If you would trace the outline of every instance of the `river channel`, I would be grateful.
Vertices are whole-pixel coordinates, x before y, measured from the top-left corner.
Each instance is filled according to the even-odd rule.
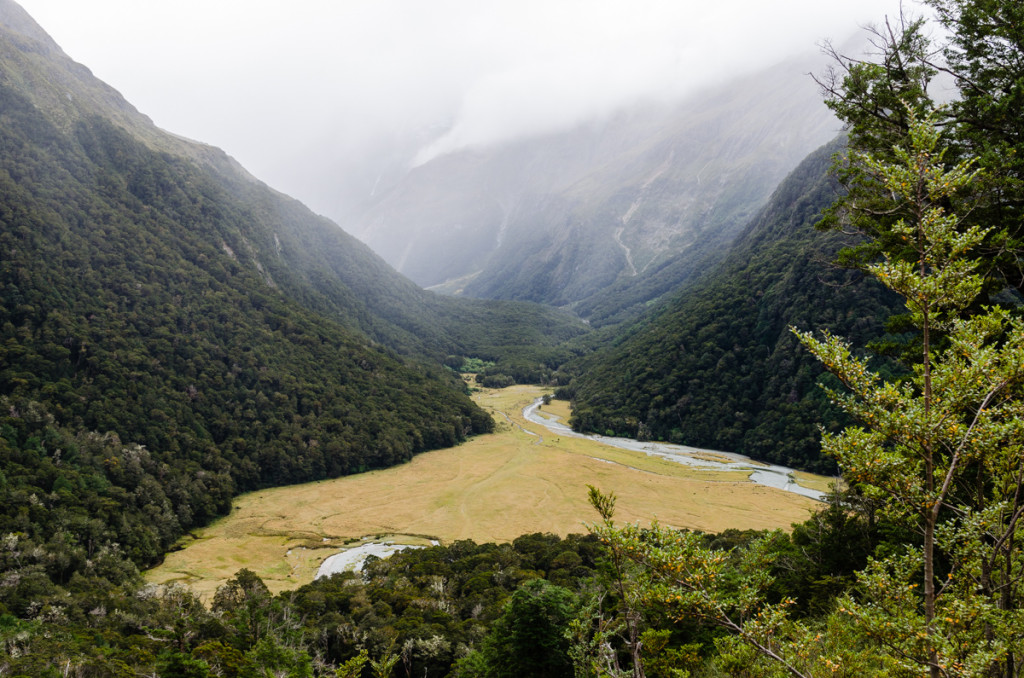
[[[662,442],[643,442],[631,439],[578,433],[559,420],[544,415],[540,408],[544,399],[538,398],[524,409],[523,417],[530,422],[543,426],[551,432],[560,435],[587,439],[613,447],[640,452],[696,468],[727,471],[748,471],[751,482],[822,501],[826,493],[799,485],[794,479],[795,469],[759,462],[738,454],[707,450]]]
[[[543,398],[538,398],[523,409],[523,418],[560,436],[583,438],[612,447],[635,451],[699,469],[726,471],[740,471],[748,473],[751,482],[817,500],[824,500],[825,493],[799,485],[794,479],[794,470],[787,467],[759,462],[742,455],[659,442],[643,442],[632,439],[579,433],[574,431],[559,419],[547,416],[541,409]],[[367,555],[385,558],[400,550],[407,548],[421,548],[392,543],[370,542],[354,548],[347,549],[324,560],[316,575],[316,579],[347,570],[359,571]],[[538,435],[531,431],[522,428],[527,434]]]

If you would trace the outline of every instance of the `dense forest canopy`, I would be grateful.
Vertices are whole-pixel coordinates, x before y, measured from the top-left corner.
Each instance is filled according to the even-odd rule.
[[[101,119],[81,123],[70,136],[60,133],[9,87],[0,85],[4,114],[0,134],[5,151],[0,161],[0,239],[5,254],[0,272],[1,310],[0,382],[9,406],[4,413],[16,431],[36,424],[19,421],[19,413],[33,412],[70,431],[109,433],[143,451],[144,459],[193,488],[176,503],[178,533],[227,509],[231,494],[263,485],[302,481],[397,463],[424,449],[454,444],[468,434],[490,430],[490,418],[442,378],[441,370],[402,360],[348,328],[287,301],[270,282],[272,273],[240,261],[248,248],[244,215],[229,212],[233,206],[203,175],[183,161],[156,154]],[[56,463],[75,473],[76,456],[58,444],[47,445],[29,433],[11,436],[14,446],[37,448],[36,464]],[[30,496],[48,497],[61,478],[32,478]],[[161,552],[152,549],[141,562],[152,562]]]
[[[878,60],[839,59],[834,77],[823,77],[828,101],[849,127],[848,150],[829,148],[809,158],[746,232],[722,268],[695,285],[711,298],[681,295],[628,331],[611,347],[565,369],[561,363],[596,339],[561,313],[528,305],[453,303],[419,292],[292,202],[269,193],[205,151],[182,152],[123,107],[104,111],[105,89],[81,89],[81,107],[24,83],[74,83],[67,70],[44,70],[65,57],[37,36],[0,34],[0,477],[0,675],[49,677],[505,676],[957,676],[1013,678],[1024,673],[1020,533],[1024,479],[1024,329],[1020,320],[1024,7],[1011,0],[927,0],[946,32],[930,39],[924,22],[896,17],[877,33]],[[469,365],[491,379],[567,379],[579,426],[753,451],[765,458],[814,466],[814,427],[824,425],[823,445],[849,486],[790,532],[705,534],[615,524],[613,494],[591,488],[596,517],[589,536],[526,535],[504,545],[458,542],[368,562],[362,575],[336,575],[275,597],[246,569],[204,603],[186,589],[146,587],[137,568],[158,560],[183,532],[223,512],[241,489],[322,477],[401,462],[417,451],[455,443],[494,424],[467,396],[450,368]],[[829,204],[827,226],[854,226],[863,236],[841,255],[852,271],[827,265],[846,240],[810,228]],[[939,107],[929,97],[931,79],[941,71],[952,77],[959,97]],[[890,298],[907,302],[887,338],[881,325],[895,307]],[[823,170],[836,150],[840,193]],[[872,358],[864,346],[881,337],[885,356]]]

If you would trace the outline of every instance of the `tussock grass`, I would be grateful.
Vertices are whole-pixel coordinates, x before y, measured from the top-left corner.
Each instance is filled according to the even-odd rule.
[[[832,477],[822,476],[801,471],[794,471],[793,478],[798,484],[804,487],[822,492],[832,492],[837,484],[842,488],[843,484],[842,480],[837,477]]]
[[[456,540],[509,541],[525,533],[548,532],[564,535],[587,530],[583,522],[598,518],[587,502],[587,483],[619,495],[617,521],[647,524],[656,518],[666,525],[712,531],[734,528],[784,528],[807,517],[814,501],[748,482],[745,473],[698,470],[639,453],[608,447],[589,440],[556,435],[521,418],[522,408],[544,392],[538,387],[516,386],[505,389],[476,391],[474,399],[493,413],[499,429],[495,434],[477,437],[458,447],[421,454],[403,466],[303,485],[264,490],[235,498],[232,514],[201,531],[146,576],[152,583],[185,582],[207,597],[243,566],[256,572],[276,592],[311,581],[320,562],[345,546],[379,538],[421,545],[434,538],[446,544]],[[555,401],[541,409],[549,416],[568,417],[568,403]]]

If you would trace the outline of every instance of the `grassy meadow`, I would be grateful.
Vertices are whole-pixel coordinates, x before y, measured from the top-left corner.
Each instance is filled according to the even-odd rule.
[[[729,528],[788,528],[791,523],[804,520],[815,501],[750,483],[743,472],[698,470],[636,452],[612,448],[590,440],[556,435],[522,418],[522,409],[545,391],[537,386],[516,386],[505,389],[477,391],[473,398],[492,413],[498,425],[496,433],[475,438],[455,448],[421,454],[405,465],[321,482],[263,490],[235,498],[231,514],[193,535],[146,576],[153,583],[184,582],[207,597],[243,566],[256,572],[275,593],[311,581],[321,561],[344,547],[382,540],[418,545],[467,539],[479,542],[509,541],[525,533],[548,532],[564,535],[586,531],[585,522],[597,519],[587,500],[588,483],[618,495],[617,521],[648,523],[655,519],[667,525],[713,531]],[[568,403],[556,401],[541,408],[545,415],[568,418]],[[825,483],[828,479],[801,474],[800,483],[808,485]]]

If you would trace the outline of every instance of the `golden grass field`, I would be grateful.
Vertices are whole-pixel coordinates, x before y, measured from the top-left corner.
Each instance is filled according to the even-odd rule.
[[[403,466],[314,483],[263,490],[235,498],[231,514],[197,533],[145,576],[155,583],[183,582],[207,598],[243,566],[256,572],[273,592],[286,590],[311,581],[321,561],[345,545],[389,538],[398,543],[424,544],[433,538],[447,544],[456,540],[509,541],[522,534],[544,531],[561,535],[585,532],[585,522],[597,520],[587,501],[588,483],[618,495],[617,521],[648,523],[655,519],[667,525],[713,531],[729,528],[784,528],[806,519],[815,501],[750,483],[744,473],[697,470],[640,453],[613,448],[585,439],[558,436],[522,418],[522,408],[544,393],[540,387],[518,386],[505,389],[476,391],[474,399],[493,414],[498,427],[495,434],[477,437],[457,447],[421,454]],[[554,401],[541,409],[548,416],[569,417],[568,403]],[[824,485],[829,479],[801,473],[801,484]]]

